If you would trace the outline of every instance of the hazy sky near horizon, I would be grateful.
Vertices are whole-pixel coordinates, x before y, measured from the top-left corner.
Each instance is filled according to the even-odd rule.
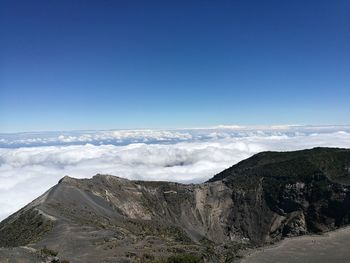
[[[262,1],[258,0],[224,1],[207,0],[195,1],[83,1],[3,0],[0,4],[0,132],[52,130],[98,129],[156,127],[192,127],[228,124],[256,125],[261,124],[350,124],[350,1],[315,1]]]

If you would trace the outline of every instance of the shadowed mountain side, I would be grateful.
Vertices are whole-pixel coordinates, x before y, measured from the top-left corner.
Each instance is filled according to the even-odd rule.
[[[0,223],[0,246],[5,247],[28,246],[39,250],[45,246],[58,252],[58,256],[76,262],[147,262],[174,254],[183,253],[194,254],[209,262],[218,262],[234,259],[239,249],[249,246],[258,246],[277,241],[284,237],[323,232],[337,228],[350,223],[350,199],[348,182],[350,177],[350,149],[314,148],[316,149],[292,152],[263,152],[239,163],[217,175],[207,183],[186,185],[168,182],[156,182],[132,181],[109,175],[97,175],[90,179],[76,179],[65,177],[54,187],[25,207]]]

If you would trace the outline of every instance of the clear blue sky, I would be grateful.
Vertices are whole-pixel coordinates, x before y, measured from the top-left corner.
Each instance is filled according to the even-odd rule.
[[[191,127],[221,124],[350,124],[350,1],[295,0],[291,1],[234,1],[220,0],[180,1],[121,1],[35,0],[29,1],[1,0],[0,8],[0,132],[20,131],[160,127]]]

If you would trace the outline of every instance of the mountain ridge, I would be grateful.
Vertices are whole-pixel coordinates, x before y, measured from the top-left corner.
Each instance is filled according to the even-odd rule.
[[[171,182],[143,181],[134,181],[110,175],[96,175],[90,179],[77,179],[65,176],[55,186],[26,206],[0,223],[0,247],[10,247],[27,246],[37,250],[48,247],[58,252],[59,257],[78,262],[151,262],[155,259],[181,253],[193,254],[207,262],[219,262],[235,258],[240,255],[240,249],[273,243],[285,237],[324,232],[346,225],[350,223],[350,198],[348,181],[350,177],[350,150],[338,148],[316,148],[291,152],[263,152],[246,159],[216,175],[210,180],[201,184],[183,184]]]

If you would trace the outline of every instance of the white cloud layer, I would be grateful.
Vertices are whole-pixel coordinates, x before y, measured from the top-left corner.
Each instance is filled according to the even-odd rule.
[[[309,135],[315,133],[329,133],[337,131],[345,131],[350,132],[350,126],[308,126],[286,125],[264,126],[255,126],[219,125],[219,126],[208,128],[184,129],[162,130],[152,130],[148,129],[138,130],[116,130],[92,131],[47,132],[7,133],[0,134],[0,147],[13,148],[35,146],[72,145],[82,145],[86,144],[101,145],[107,144],[118,145],[126,145],[132,143],[169,143],[199,141],[217,139],[224,139],[240,137],[261,136],[276,136],[285,135],[290,136]]]
[[[41,194],[56,183],[61,178],[66,175],[78,178],[87,178],[99,173],[111,174],[131,179],[154,180],[166,180],[182,182],[203,182],[222,170],[258,152],[268,150],[294,150],[321,146],[350,148],[350,127],[306,127],[282,126],[259,129],[236,127],[231,126],[208,129],[161,131],[144,130],[134,131],[113,131],[85,132],[45,134],[35,134],[30,136],[21,134],[9,134],[0,137],[3,144],[6,139],[7,147],[0,148],[0,220],[17,210]],[[47,141],[49,137],[53,138],[48,146],[36,146],[38,141]],[[63,145],[57,144],[57,140],[67,140]],[[119,138],[120,144],[115,143],[115,138]],[[113,142],[108,143],[106,138],[110,138]],[[22,147],[13,147],[19,143]],[[86,138],[93,138],[89,143]],[[25,144],[32,147],[23,147]]]

